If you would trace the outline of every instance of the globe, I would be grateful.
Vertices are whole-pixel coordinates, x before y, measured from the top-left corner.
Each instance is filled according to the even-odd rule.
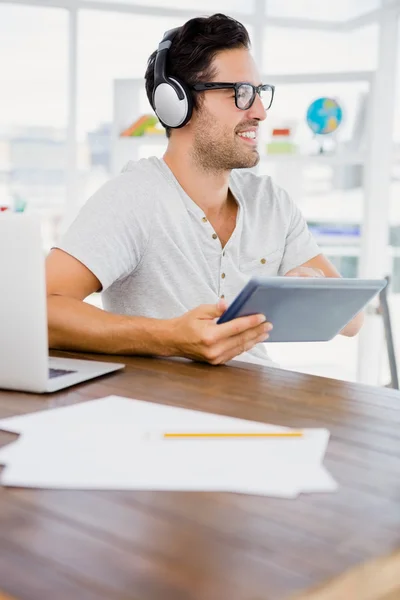
[[[336,130],[342,121],[342,109],[336,100],[332,98],[322,97],[312,102],[307,111],[307,123],[311,129],[316,134],[329,134]]]

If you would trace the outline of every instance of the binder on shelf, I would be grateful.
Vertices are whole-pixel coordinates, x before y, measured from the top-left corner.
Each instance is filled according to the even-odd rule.
[[[135,122],[125,129],[120,133],[120,137],[138,137],[146,135],[158,135],[163,133],[163,130],[158,127],[157,126],[159,122],[156,116],[150,115],[144,115],[139,117]]]

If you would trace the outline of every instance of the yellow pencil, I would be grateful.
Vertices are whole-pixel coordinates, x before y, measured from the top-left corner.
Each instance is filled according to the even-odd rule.
[[[230,433],[223,433],[225,432],[216,433],[165,433],[163,437],[167,439],[174,438],[255,438],[275,438],[302,437],[303,433],[300,431],[291,431],[289,432],[258,432],[248,433],[244,432]]]

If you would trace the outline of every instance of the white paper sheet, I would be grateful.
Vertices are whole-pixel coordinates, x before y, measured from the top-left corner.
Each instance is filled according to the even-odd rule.
[[[0,451],[0,463],[8,465],[2,475],[2,485],[33,487],[87,489],[176,490],[229,491],[294,498],[301,492],[332,491],[337,485],[321,464],[329,438],[329,432],[322,429],[305,430],[304,438],[260,439],[245,439],[165,440],[154,433],[187,429],[194,431],[271,431],[285,428],[226,417],[116,397],[110,397],[100,400],[1,421],[0,427],[8,430],[24,432],[20,438]]]
[[[0,420],[0,429],[17,433],[22,433],[36,427],[53,428],[59,426],[64,430],[70,427],[74,428],[81,423],[102,424],[148,424],[155,428],[170,426],[183,427],[187,426],[208,427],[219,427],[223,425],[227,427],[243,425],[246,427],[251,424],[259,431],[276,431],[285,430],[289,428],[266,424],[176,407],[116,396],[109,396],[100,399],[84,402],[77,404],[4,419]]]
[[[154,443],[143,443],[128,437],[115,429],[118,438],[110,435],[109,429],[88,426],[68,435],[43,436],[41,432],[31,432],[23,436],[19,442],[14,444],[14,453],[9,455],[3,478],[3,484],[30,487],[89,489],[201,490],[206,491],[231,491],[289,497],[294,497],[301,491],[332,491],[332,482],[320,464],[310,462],[307,458],[316,442],[304,447],[304,451],[294,446],[291,451],[279,449],[280,441],[223,440],[219,441],[161,441]],[[107,438],[112,444],[103,443]]]

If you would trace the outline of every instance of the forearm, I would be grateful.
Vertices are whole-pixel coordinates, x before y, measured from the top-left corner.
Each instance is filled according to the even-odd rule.
[[[142,317],[133,317],[109,313],[89,304],[76,299],[53,295],[47,298],[48,316],[49,347],[55,349],[112,354],[130,354],[162,356],[171,356],[175,354],[175,348],[170,334],[171,329],[169,321]]]
[[[364,322],[364,313],[360,312],[346,325],[340,333],[340,334],[348,337],[352,337],[356,335],[360,330]]]

